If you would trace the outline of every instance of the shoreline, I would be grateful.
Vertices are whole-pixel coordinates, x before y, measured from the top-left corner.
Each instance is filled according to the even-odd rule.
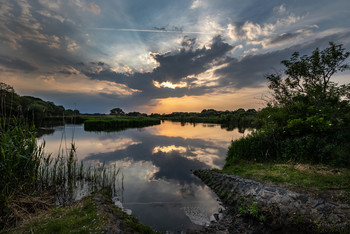
[[[350,231],[350,206],[347,204],[342,204],[327,200],[321,199],[300,193],[274,185],[269,185],[250,179],[245,179],[239,176],[222,173],[211,170],[197,170],[193,173],[216,193],[223,203],[228,208],[226,213],[227,217],[212,224],[208,227],[203,228],[202,232],[219,231],[223,233],[240,233],[239,228],[247,228],[245,232],[250,232],[259,231],[260,233],[291,232],[308,232],[312,233],[335,232],[345,232]],[[239,221],[246,222],[246,224],[239,223]],[[200,232],[191,232],[194,233],[202,233]]]

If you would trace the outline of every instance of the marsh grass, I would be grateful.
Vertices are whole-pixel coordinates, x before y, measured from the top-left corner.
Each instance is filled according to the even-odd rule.
[[[104,217],[98,215],[96,208],[92,201],[83,201],[85,202],[78,203],[68,208],[58,207],[52,209],[47,216],[43,215],[36,218],[30,222],[26,223],[19,227],[13,229],[8,232],[11,233],[97,233],[102,232],[101,227],[105,224]]]
[[[105,188],[110,188],[113,197],[119,190],[119,181],[120,171],[115,165],[97,164],[84,165],[83,161],[78,162],[76,154],[76,148],[73,139],[70,147],[60,150],[61,153],[55,157],[44,154],[45,143],[38,145],[36,138],[36,132],[34,128],[22,123],[22,122],[13,118],[11,123],[0,126],[0,173],[2,177],[0,181],[0,230],[5,227],[17,224],[31,213],[35,213],[38,209],[45,208],[55,205],[65,206],[90,193]]]
[[[119,233],[121,230],[126,233],[155,233],[152,228],[141,224],[134,215],[128,215],[115,205],[109,194],[110,193],[109,189],[103,189],[84,198],[76,203],[66,207],[54,207],[41,214],[17,227],[6,230],[9,233]]]
[[[138,128],[150,126],[160,124],[161,122],[159,119],[147,117],[91,117],[84,122],[84,130],[87,131],[116,131],[123,130],[127,128]]]

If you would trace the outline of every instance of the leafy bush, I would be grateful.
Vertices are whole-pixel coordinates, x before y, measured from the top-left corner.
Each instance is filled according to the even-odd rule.
[[[269,87],[273,92],[273,101],[265,108],[259,112],[255,121],[258,130],[249,136],[233,142],[228,152],[226,165],[230,165],[237,159],[255,160],[259,162],[266,161],[319,163],[340,166],[350,166],[350,105],[349,101],[350,95],[350,84],[338,85],[330,80],[331,76],[336,72],[350,69],[349,65],[343,62],[350,56],[350,52],[345,52],[341,45],[330,43],[330,47],[322,51],[316,49],[311,56],[305,56],[299,57],[299,53],[294,53],[291,59],[282,61],[286,68],[284,78],[279,74],[268,75]]]

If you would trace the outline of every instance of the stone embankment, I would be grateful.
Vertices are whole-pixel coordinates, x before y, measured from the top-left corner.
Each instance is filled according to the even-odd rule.
[[[301,194],[276,186],[267,185],[253,180],[242,178],[238,176],[225,174],[210,170],[198,170],[193,173],[204,181],[220,198],[226,205],[231,205],[242,208],[242,204],[244,204],[243,209],[250,210],[253,203],[257,203],[258,211],[261,218],[260,222],[264,222],[274,229],[277,227],[300,227],[309,228],[304,232],[345,232],[350,231],[350,206],[347,204],[340,204],[330,201],[326,201],[322,199],[313,198],[307,195]],[[257,220],[259,216],[255,214]]]

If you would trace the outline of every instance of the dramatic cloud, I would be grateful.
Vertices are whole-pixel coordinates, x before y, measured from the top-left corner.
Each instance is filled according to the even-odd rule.
[[[40,97],[71,107],[73,101],[84,112],[106,112],[113,107],[121,107],[127,110],[149,112],[155,110],[162,112],[162,108],[170,111],[172,106],[174,111],[207,108],[206,104],[210,104],[212,108],[231,109],[232,100],[246,106],[259,108],[254,99],[249,101],[267,91],[264,75],[281,69],[280,60],[289,58],[295,50],[307,55],[317,47],[325,47],[329,41],[343,43],[346,48],[350,48],[349,34],[350,29],[347,23],[347,17],[350,13],[350,2],[343,0],[335,2],[310,0],[302,3],[249,0],[243,2],[196,0],[180,0],[172,2],[158,0],[141,2],[136,0],[120,1],[100,1],[76,0],[72,1],[50,0],[14,1],[0,1],[0,81],[13,85],[17,92]],[[187,106],[175,104],[187,102]]]
[[[28,71],[28,72],[37,70],[37,68],[29,63],[20,59],[16,58],[6,57],[8,56],[1,56],[0,54],[0,65],[4,66],[6,68],[14,69],[24,71]]]

